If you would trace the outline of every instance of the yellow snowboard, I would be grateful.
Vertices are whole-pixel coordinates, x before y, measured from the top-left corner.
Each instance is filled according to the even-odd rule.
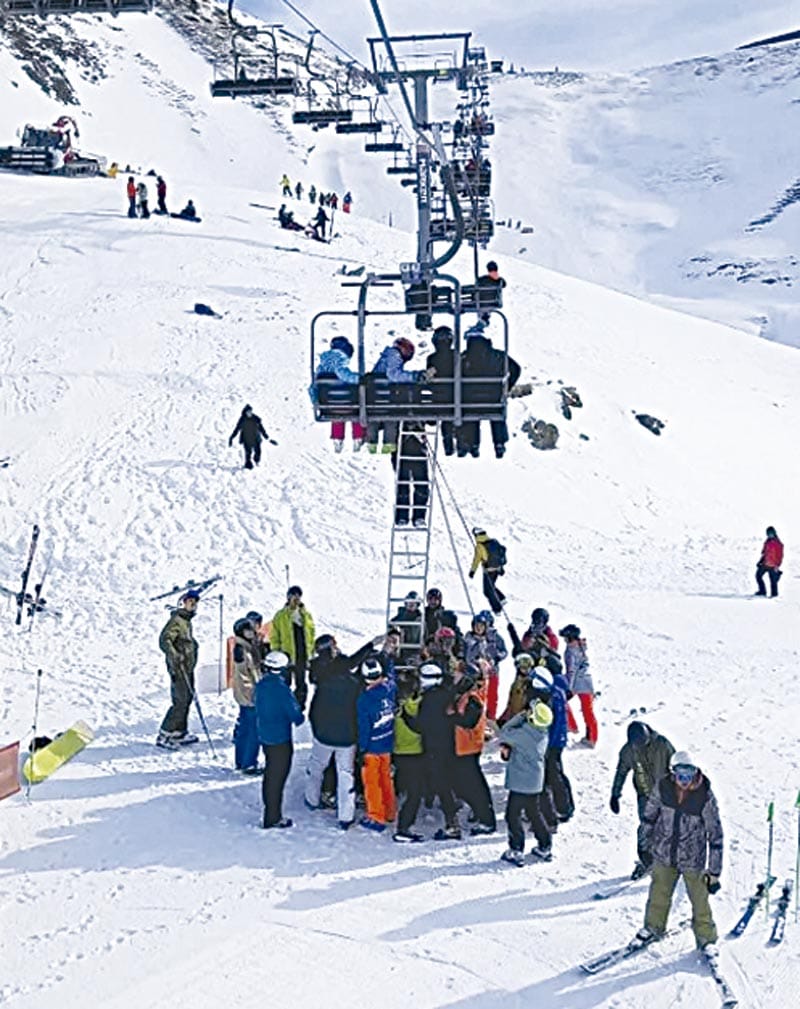
[[[49,745],[37,750],[27,758],[23,766],[23,776],[31,783],[38,783],[45,780],[85,747],[95,736],[90,727],[82,721],[78,721],[70,728],[53,740]]]

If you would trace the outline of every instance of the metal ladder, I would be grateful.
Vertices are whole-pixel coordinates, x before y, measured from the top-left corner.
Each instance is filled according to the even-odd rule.
[[[439,424],[432,433],[429,428],[419,432],[412,430],[422,425],[407,421],[401,421],[399,429],[390,548],[387,602],[387,627],[391,624],[401,629],[403,639],[396,664],[398,670],[414,668],[414,659],[424,641],[424,613],[430,550],[432,508],[435,495],[436,463],[439,434]],[[420,461],[420,456],[401,454],[408,445],[408,440],[418,433],[423,437],[427,446],[428,488],[428,500],[423,510],[424,520],[420,515],[414,523],[413,482],[400,480],[402,463],[407,460]],[[392,617],[404,603],[407,595],[414,590],[419,596],[418,621],[393,621]],[[397,524],[398,514],[397,500],[402,485],[406,486],[410,498],[408,507],[403,506],[408,522]],[[405,642],[409,636],[418,639],[419,644]]]

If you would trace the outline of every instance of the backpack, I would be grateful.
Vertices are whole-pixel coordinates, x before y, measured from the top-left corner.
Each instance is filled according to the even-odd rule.
[[[486,541],[485,546],[488,553],[486,564],[486,568],[501,568],[505,566],[507,556],[506,551],[506,547],[496,539],[493,538]]]

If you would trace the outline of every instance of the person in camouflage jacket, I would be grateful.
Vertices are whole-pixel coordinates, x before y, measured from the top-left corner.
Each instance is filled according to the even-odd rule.
[[[709,781],[684,750],[673,755],[669,773],[660,780],[647,801],[644,817],[644,838],[653,859],[651,883],[645,917],[645,929],[660,936],[666,930],[672,895],[678,880],[682,877],[692,906],[692,925],[698,947],[702,949],[717,941],[717,932],[709,904],[709,895],[719,891],[723,854],[723,833],[718,806]]]
[[[170,616],[159,637],[159,646],[165,655],[171,686],[171,705],[162,723],[156,742],[161,748],[174,749],[186,743],[197,742],[197,736],[187,732],[188,711],[194,696],[194,672],[197,661],[198,647],[192,633],[191,622],[196,613],[199,597],[197,591],[191,590],[180,597],[177,608]]]

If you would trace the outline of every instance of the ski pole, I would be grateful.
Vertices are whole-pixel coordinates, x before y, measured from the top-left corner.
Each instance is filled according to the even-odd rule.
[[[288,562],[285,566],[285,571],[286,583],[287,591],[290,586],[290,571]]]
[[[768,824],[769,822],[768,835],[767,880],[771,877],[771,871],[773,848],[774,822],[774,800],[768,804]],[[765,903],[767,917],[769,917],[769,888],[767,888]]]
[[[798,896],[798,892],[800,881],[800,793],[799,791],[795,805],[798,812],[798,831],[795,876],[795,922],[797,922],[799,906],[800,902]]]
[[[218,669],[218,697],[221,693],[222,689],[223,649],[223,639],[224,635],[223,624],[223,595],[221,592],[218,597],[219,607],[219,646]]]
[[[217,755],[213,745],[208,727],[202,711],[196,689],[190,682],[186,672],[182,669],[181,671],[185,682],[191,694],[200,721],[208,742],[213,758],[216,759]]]
[[[32,727],[31,760],[32,764],[35,757],[36,749],[35,742],[37,734],[38,724],[38,712],[40,696],[40,689],[42,673],[42,669],[38,669],[36,683],[35,700],[34,717]],[[27,779],[26,794],[26,799],[30,799],[31,780],[33,774]]]

